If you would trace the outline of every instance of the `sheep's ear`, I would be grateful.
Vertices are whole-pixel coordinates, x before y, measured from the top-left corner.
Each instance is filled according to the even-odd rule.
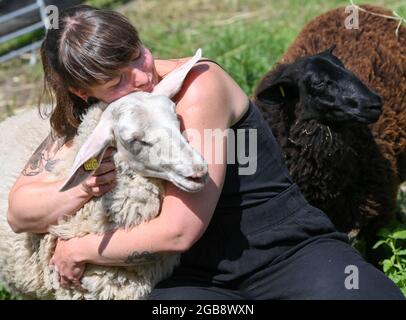
[[[74,163],[67,179],[60,188],[59,191],[66,191],[78,185],[93,173],[99,166],[106,150],[111,144],[113,140],[113,130],[111,118],[106,109],[98,124],[92,133],[81,147],[74,161]]]
[[[333,55],[333,51],[335,50],[336,46],[336,44],[332,45],[331,47],[324,51],[319,54],[323,55]]]
[[[190,60],[167,75],[156,85],[153,91],[154,94],[159,94],[164,95],[171,98],[177,94],[180,90],[182,86],[184,80],[190,70],[196,63],[201,57],[201,49],[198,49],[195,54]]]
[[[288,79],[283,79],[275,82],[269,85],[265,86],[259,87],[254,94],[256,100],[263,103],[267,105],[279,105],[283,104],[287,102],[298,98],[298,89],[292,81]]]

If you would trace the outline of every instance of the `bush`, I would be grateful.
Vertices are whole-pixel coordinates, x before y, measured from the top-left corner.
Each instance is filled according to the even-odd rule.
[[[7,292],[1,284],[0,285],[0,300],[10,300],[15,299],[12,295]]]
[[[379,263],[382,267],[385,274],[396,283],[406,297],[406,222],[406,218],[404,212],[398,220],[391,222],[388,227],[382,228],[378,233],[379,241],[374,245],[373,249],[382,248],[386,251]],[[404,211],[406,203],[406,192],[401,192],[399,196],[399,210],[400,212]]]

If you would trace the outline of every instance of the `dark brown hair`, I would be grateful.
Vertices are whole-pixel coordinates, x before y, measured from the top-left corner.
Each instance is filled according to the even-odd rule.
[[[81,121],[81,116],[92,101],[85,101],[72,93],[67,88],[72,87],[78,89],[88,89],[93,85],[103,83],[118,75],[119,69],[127,65],[131,60],[133,56],[138,54],[141,43],[137,31],[123,15],[113,11],[99,9],[84,5],[78,5],[65,10],[60,15],[58,28],[48,30],[41,47],[41,56],[44,73],[44,94],[48,94],[51,98],[53,107],[50,119],[51,127],[58,136],[68,139],[74,136]]]

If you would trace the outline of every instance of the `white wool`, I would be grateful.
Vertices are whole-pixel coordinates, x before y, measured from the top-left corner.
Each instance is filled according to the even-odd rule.
[[[91,233],[101,233],[121,227],[130,227],[159,215],[163,189],[160,179],[146,178],[128,170],[124,175],[120,161],[120,154],[116,152],[114,159],[117,169],[117,187],[100,198],[94,198],[74,215],[49,229],[51,234],[44,235],[16,234],[9,227],[4,214],[2,214],[0,224],[0,279],[12,292],[28,297],[66,299],[141,299],[146,297],[157,282],[169,275],[179,260],[179,255],[164,254],[159,256],[156,261],[137,265],[133,267],[108,267],[88,265],[82,279],[83,286],[87,292],[82,293],[75,289],[65,289],[60,286],[55,271],[47,266],[54,250],[56,237],[61,237],[66,239]],[[48,121],[40,120],[34,111],[30,111],[19,116],[11,118],[0,124],[0,131],[8,133],[0,142],[1,147],[9,145],[5,153],[7,159],[16,159],[20,161],[2,162],[2,172],[6,173],[7,184],[2,186],[0,209],[2,213],[6,211],[9,190],[33,150],[32,145],[38,146],[49,131]],[[60,175],[67,174],[72,165],[76,152],[94,128],[103,111],[97,104],[85,116],[79,128],[79,132],[70,151],[70,155],[54,170]],[[27,139],[26,131],[17,131],[21,127],[29,128],[31,133]],[[16,141],[20,148],[13,148],[7,141]]]
[[[142,299],[146,297],[157,282],[170,275],[173,269],[179,262],[179,254],[156,254],[156,259],[141,261],[132,267],[109,267],[88,264],[81,281],[85,291],[81,292],[75,288],[65,289],[59,285],[57,272],[48,266],[53,253],[57,237],[68,239],[90,233],[100,234],[113,229],[131,227],[155,217],[159,214],[164,191],[162,180],[144,177],[137,173],[128,163],[137,160],[135,155],[128,152],[124,155],[125,147],[116,140],[118,150],[113,157],[117,170],[117,186],[111,191],[98,198],[93,198],[74,215],[60,220],[57,225],[51,226],[48,234],[38,235],[27,233],[15,234],[8,225],[6,218],[9,192],[18,175],[34,150],[49,133],[49,121],[41,119],[31,110],[0,123],[2,159],[0,166],[4,181],[0,188],[0,281],[11,291],[21,296],[45,299]],[[114,116],[114,112],[106,113],[106,105],[100,102],[90,108],[84,117],[72,146],[62,161],[58,162],[52,173],[56,178],[67,177],[72,174],[71,169],[82,155],[80,152],[89,146],[93,148],[92,141],[100,142],[93,133],[103,131],[107,114],[107,124],[118,127],[124,122],[127,128],[134,124],[129,109],[136,106],[144,111],[152,109],[151,103],[159,103],[161,111],[172,110],[173,115],[167,114],[167,120],[176,117],[173,103],[168,99],[176,94],[188,72],[202,55],[199,49],[193,58],[172,72],[155,87],[153,94],[141,93],[119,99],[110,110],[123,111]],[[190,175],[195,174],[194,170],[203,173],[207,166],[202,157],[183,139],[184,148],[175,155],[181,159],[181,172],[170,171],[171,176],[178,174],[184,186],[194,192],[204,186],[205,181],[199,185],[186,179]],[[150,120],[150,124],[160,126],[158,122]],[[173,143],[170,139],[166,138],[162,143]],[[94,130],[100,121],[100,131]],[[149,122],[145,118],[137,120],[144,122]],[[173,120],[172,126],[177,127]]]

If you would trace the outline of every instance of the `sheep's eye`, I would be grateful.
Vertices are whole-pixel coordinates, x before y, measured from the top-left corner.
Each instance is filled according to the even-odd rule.
[[[313,82],[312,85],[315,89],[322,89],[324,88],[326,83],[322,80],[317,80]]]
[[[318,79],[313,81],[313,85],[317,86],[323,84],[323,80],[322,79]]]
[[[139,140],[139,142],[141,145],[148,146],[152,146],[152,144],[149,144],[151,143],[145,141]]]
[[[151,146],[152,144],[138,138],[133,138],[127,142],[131,144],[138,143],[144,146]]]

